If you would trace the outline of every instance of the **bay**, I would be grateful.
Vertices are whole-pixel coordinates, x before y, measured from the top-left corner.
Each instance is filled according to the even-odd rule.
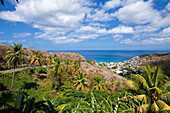
[[[97,61],[95,62],[121,62],[126,60],[130,60],[129,59],[134,57],[137,56],[145,54],[163,53],[170,53],[170,50],[47,50],[50,52],[62,53],[65,52],[63,53],[69,52],[74,53],[78,53],[86,58],[86,60],[89,59],[89,60],[93,59]]]

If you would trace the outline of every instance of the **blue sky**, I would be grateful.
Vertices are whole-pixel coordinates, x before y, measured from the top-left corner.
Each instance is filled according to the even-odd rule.
[[[19,4],[14,0],[5,0],[5,6],[0,5],[0,44],[5,44],[7,45],[15,43],[21,43],[25,47],[34,49],[49,50],[170,50],[170,0],[19,0]]]

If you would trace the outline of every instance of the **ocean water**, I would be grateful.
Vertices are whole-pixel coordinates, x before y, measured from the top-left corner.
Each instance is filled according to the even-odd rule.
[[[56,53],[67,52],[78,53],[85,57],[86,59],[87,61],[87,59],[91,60],[92,59],[96,60],[96,62],[120,62],[131,59],[132,58],[136,56],[142,55],[145,54],[162,53],[170,53],[170,50],[154,50],[150,51],[146,50],[148,51],[142,50],[49,50],[49,52],[58,52]]]

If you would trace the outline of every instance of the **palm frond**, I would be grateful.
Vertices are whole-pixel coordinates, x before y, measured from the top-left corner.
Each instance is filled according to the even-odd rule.
[[[170,93],[164,93],[166,94],[162,94],[160,98],[162,99],[160,100],[162,100],[168,104],[170,104]]]
[[[156,103],[159,107],[160,109],[165,110],[170,110],[170,106],[166,104],[166,103],[161,100],[157,100]]]
[[[149,104],[144,104],[140,106],[139,106],[137,110],[138,112],[139,113],[147,113],[149,108]]]
[[[128,86],[133,90],[137,92],[138,92],[139,88],[137,84],[133,81],[132,80],[128,80],[127,83]]]
[[[145,78],[138,74],[132,74],[133,80],[141,86],[140,88],[143,88],[147,91],[149,88],[149,86],[146,80],[145,79]]]
[[[151,113],[157,113],[159,111],[159,107],[157,105],[155,101],[154,102],[151,106],[150,111],[151,109]]]
[[[163,91],[167,91],[166,90],[170,91],[170,81],[166,82],[162,87]]]
[[[161,66],[156,66],[156,69],[154,73],[154,84],[156,88],[157,86],[159,81],[158,81],[162,74]]]

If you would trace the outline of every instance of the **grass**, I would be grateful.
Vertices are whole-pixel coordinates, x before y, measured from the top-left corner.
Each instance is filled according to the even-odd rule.
[[[11,105],[14,100],[10,99],[13,98],[14,98],[19,90],[23,88],[26,94],[32,96],[30,97],[34,97],[38,100],[42,100],[44,96],[47,99],[51,99],[57,96],[56,94],[52,94],[52,82],[51,80],[47,78],[44,80],[38,79],[34,80],[35,68],[28,68],[21,71],[17,71],[15,72],[15,76],[13,88],[12,92],[10,92],[8,91],[11,85],[12,75],[14,73],[10,72],[4,73],[0,73],[0,90],[1,88],[0,95],[0,103],[5,102],[11,103]]]

